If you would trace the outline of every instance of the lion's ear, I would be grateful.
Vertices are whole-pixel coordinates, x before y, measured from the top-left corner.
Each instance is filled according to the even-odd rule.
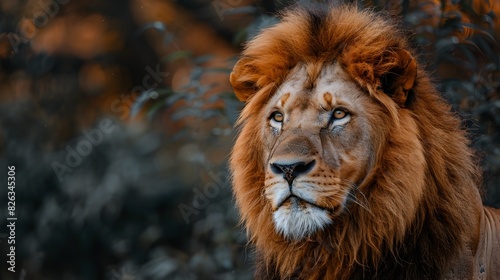
[[[401,107],[405,107],[408,103],[409,94],[414,87],[417,76],[417,65],[415,60],[409,52],[403,49],[390,51],[390,56],[394,56],[389,59],[391,66],[381,77],[380,80],[382,88],[388,95],[390,95],[396,104]]]
[[[250,64],[251,58],[243,57],[236,63],[230,75],[230,82],[234,90],[236,97],[241,101],[247,101],[254,93],[258,91],[258,88],[256,84],[259,76],[256,72],[254,67]]]

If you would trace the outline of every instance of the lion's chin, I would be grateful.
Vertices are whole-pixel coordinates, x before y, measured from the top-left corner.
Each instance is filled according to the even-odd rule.
[[[280,206],[273,214],[273,220],[275,225],[276,231],[287,239],[293,240],[297,241],[308,237],[315,232],[323,229],[332,222],[332,220],[327,210],[305,202],[296,197],[291,197]]]

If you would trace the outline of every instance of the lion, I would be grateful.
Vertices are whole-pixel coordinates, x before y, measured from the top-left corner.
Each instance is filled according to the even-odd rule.
[[[376,13],[350,6],[323,8],[293,8],[283,14],[281,22],[264,30],[247,44],[230,77],[235,94],[245,104],[237,124],[239,131],[230,159],[234,197],[251,244],[255,247],[255,279],[500,279],[500,211],[482,205],[480,190],[481,175],[460,120],[442,98],[417,60],[404,35],[391,21]]]

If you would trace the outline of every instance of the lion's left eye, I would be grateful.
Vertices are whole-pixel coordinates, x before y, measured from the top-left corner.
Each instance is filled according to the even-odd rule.
[[[336,119],[341,119],[347,116],[348,113],[345,110],[337,109],[333,112],[333,118]]]
[[[332,114],[330,124],[331,122],[332,127],[341,126],[349,122],[351,116],[349,112],[346,109],[340,108],[336,109],[335,109]]]

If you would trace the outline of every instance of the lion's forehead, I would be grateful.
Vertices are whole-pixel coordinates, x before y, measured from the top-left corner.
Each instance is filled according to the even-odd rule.
[[[347,103],[353,107],[356,99],[362,92],[350,78],[344,69],[337,63],[328,64],[321,67],[318,73],[314,73],[308,68],[306,64],[301,63],[291,70],[288,76],[278,89],[270,102],[270,106],[281,108],[286,108],[303,109],[309,106],[314,106],[315,108],[329,110],[340,103]]]

